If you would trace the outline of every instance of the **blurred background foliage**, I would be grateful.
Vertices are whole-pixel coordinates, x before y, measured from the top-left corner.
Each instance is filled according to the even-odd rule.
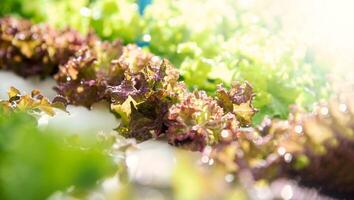
[[[37,125],[37,121],[31,116],[23,112],[5,113],[0,109],[0,199],[16,200],[25,198],[31,200],[45,199],[53,193],[57,191],[65,191],[71,187],[74,188],[75,195],[81,195],[93,188],[100,179],[114,174],[116,168],[109,156],[103,154],[103,146],[90,142],[91,139],[78,138],[74,139],[65,134],[56,132],[51,130],[41,130]]]

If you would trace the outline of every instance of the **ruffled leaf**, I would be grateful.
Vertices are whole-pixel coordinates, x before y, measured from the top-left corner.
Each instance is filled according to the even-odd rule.
[[[169,110],[168,119],[168,128],[167,135],[170,143],[179,146],[186,146],[190,149],[195,150],[202,150],[207,145],[213,145],[224,140],[227,140],[233,137],[239,127],[239,124],[234,115],[230,113],[225,116],[223,110],[218,104],[217,101],[212,98],[207,96],[205,92],[195,92],[186,95],[182,102],[172,106]]]
[[[134,107],[136,110],[136,102],[133,98],[129,96],[125,101],[124,103],[120,104],[112,104],[111,106],[111,110],[116,113],[121,117],[122,123],[126,125],[127,124],[130,122],[130,119],[132,111],[132,107]]]
[[[242,84],[234,82],[232,85],[231,89],[228,91],[221,85],[218,86],[217,92],[217,96],[219,105],[223,108],[225,112],[231,112],[235,114],[237,118],[241,123],[244,126],[252,124],[252,118],[257,111],[252,105],[252,101],[255,95],[251,86],[249,83],[245,82]]]
[[[9,99],[0,101],[1,103],[2,108],[6,111],[17,111],[28,112],[34,114],[41,112],[45,113],[51,116],[55,114],[54,108],[63,110],[67,112],[65,108],[66,106],[67,105],[62,102],[57,101],[53,103],[51,102],[41,94],[39,90],[33,90],[31,94],[21,95],[20,91],[17,89],[13,87],[11,87],[8,92],[9,96]]]

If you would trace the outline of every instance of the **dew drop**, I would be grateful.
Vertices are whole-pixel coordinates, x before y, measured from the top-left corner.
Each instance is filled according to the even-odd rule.
[[[329,111],[327,107],[323,107],[320,109],[320,113],[323,115],[328,115]]]
[[[347,111],[347,106],[346,105],[342,103],[342,104],[339,105],[339,110],[344,113]]]
[[[80,85],[77,89],[78,94],[79,93],[82,93],[84,90],[85,89],[81,86]]]
[[[230,134],[228,130],[222,130],[221,135],[223,138],[227,138]]]
[[[234,179],[234,175],[230,174],[225,175],[225,178],[224,178],[227,183],[231,183]]]
[[[277,151],[279,155],[283,156],[286,152],[286,149],[283,147],[279,147]]]
[[[295,127],[295,131],[297,134],[301,134],[303,130],[303,129],[301,125],[296,125]]]
[[[209,158],[209,157],[205,155],[203,157],[202,155],[201,162],[206,164],[207,162],[208,164]]]
[[[208,155],[212,152],[212,148],[210,146],[206,146],[204,149],[203,154]]]
[[[208,163],[209,165],[213,165],[214,164],[214,160],[212,159],[210,159]]]
[[[290,163],[292,160],[292,155],[290,153],[286,153],[284,156],[284,158],[285,162]]]
[[[144,42],[150,42],[151,40],[151,36],[148,34],[144,34],[142,39],[143,39]]]
[[[293,196],[293,191],[291,186],[290,185],[286,185],[286,187],[285,185],[281,191],[281,197],[285,200],[290,200]]]

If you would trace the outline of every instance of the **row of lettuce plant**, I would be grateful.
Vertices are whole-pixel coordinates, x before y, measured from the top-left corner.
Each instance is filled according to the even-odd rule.
[[[220,0],[196,1],[181,0],[177,2],[165,0],[155,0],[140,15],[136,1],[132,0],[113,0],[91,1],[86,0],[72,1],[68,0],[60,1],[48,1],[36,0],[31,2],[23,1],[5,1],[0,13],[4,15],[12,13],[29,18],[37,22],[44,21],[61,28],[69,26],[74,28],[85,34],[93,30],[97,35],[106,40],[113,40],[119,37],[124,44],[135,43],[142,45],[152,53],[167,58],[180,70],[181,76],[189,89],[203,89],[209,94],[215,94],[218,84],[223,83],[226,88],[230,88],[234,80],[246,80],[251,83],[257,96],[254,100],[255,106],[261,110],[255,115],[255,121],[259,123],[266,116],[286,118],[289,112],[289,105],[296,103],[308,109],[312,107],[314,102],[318,101],[328,96],[328,84],[326,80],[326,71],[323,67],[319,67],[311,50],[294,34],[290,34],[283,30],[281,20],[275,16],[270,16],[263,13],[268,8],[257,4],[246,5],[243,1]],[[57,15],[51,15],[54,11]]]
[[[252,118],[257,111],[252,104],[255,95],[251,86],[248,82],[239,83],[235,82],[228,89],[219,84],[214,95],[209,95],[201,90],[189,91],[184,82],[180,80],[179,73],[167,59],[162,59],[134,45],[124,45],[119,41],[108,42],[102,41],[92,33],[83,36],[73,30],[59,31],[43,24],[34,25],[27,21],[4,17],[0,22],[0,53],[0,68],[14,71],[21,75],[27,76],[32,75],[53,76],[57,83],[55,89],[59,95],[51,102],[34,90],[31,95],[22,95],[14,88],[10,88],[8,100],[1,101],[2,109],[8,112],[20,110],[32,113],[44,112],[52,116],[54,108],[64,108],[66,103],[89,107],[98,101],[106,101],[110,104],[111,112],[122,120],[117,129],[121,135],[141,141],[153,138],[165,139],[172,145],[203,153],[202,162],[212,163],[217,162],[229,173],[237,173],[246,168],[255,180],[270,180],[283,176],[293,178],[300,177],[303,184],[317,187],[332,195],[349,196],[353,193],[353,177],[351,171],[354,165],[353,156],[353,123],[352,84],[346,92],[338,94],[336,99],[326,104],[320,104],[310,113],[304,112],[299,108],[293,111],[288,120],[266,119],[260,127],[253,125]],[[339,168],[342,173],[336,173]]]

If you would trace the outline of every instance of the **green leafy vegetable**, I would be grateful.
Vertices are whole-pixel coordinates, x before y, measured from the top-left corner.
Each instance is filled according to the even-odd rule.
[[[157,0],[147,8],[143,17],[146,21],[145,32],[151,37],[149,48],[152,52],[169,58],[180,70],[186,84],[191,88],[203,89],[210,93],[214,93],[218,84],[222,82],[229,88],[234,80],[247,80],[252,84],[257,95],[254,101],[255,106],[261,110],[256,116],[256,121],[260,122],[265,115],[284,118],[288,115],[289,110],[288,106],[295,103],[308,107],[314,102],[326,96],[326,85],[324,69],[319,68],[313,63],[309,50],[297,38],[284,33],[278,24],[274,23],[276,19],[267,21],[257,9],[257,4],[246,6],[240,1],[222,1],[212,0],[204,1],[198,0],[193,2],[185,0],[174,2],[163,0]]]
[[[97,180],[114,173],[114,166],[110,158],[102,153],[102,149],[97,146],[86,146],[86,150],[81,150],[80,146],[70,146],[66,137],[53,131],[46,131],[40,130],[37,126],[36,121],[33,117],[21,112],[10,112],[4,113],[2,108],[0,108],[0,198],[5,199],[14,200],[26,198],[32,200],[48,198],[53,193],[60,190],[63,191],[74,185],[76,193],[81,193],[94,187]]]

